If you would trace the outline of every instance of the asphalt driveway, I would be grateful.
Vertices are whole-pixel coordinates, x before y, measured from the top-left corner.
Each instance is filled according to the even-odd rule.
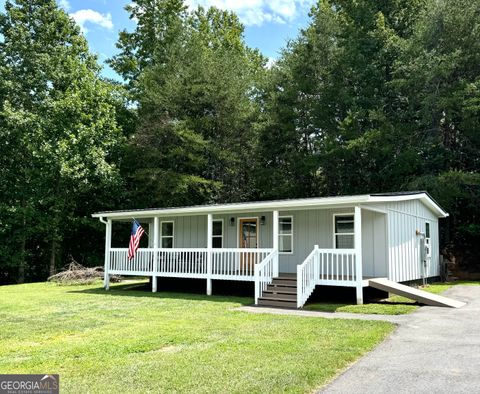
[[[322,393],[445,393],[480,393],[480,286],[471,286],[457,285],[446,291],[443,295],[466,302],[467,306],[457,309],[434,307],[423,307],[408,316],[388,339],[374,350],[355,364],[322,390]]]

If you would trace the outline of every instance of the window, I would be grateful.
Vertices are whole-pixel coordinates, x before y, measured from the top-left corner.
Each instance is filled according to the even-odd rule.
[[[221,220],[213,220],[212,246],[214,248],[222,248],[223,246],[223,220],[219,219]]]
[[[290,215],[290,217],[279,217],[279,253],[293,253],[293,219]]]
[[[172,221],[162,221],[161,224],[161,248],[173,248],[174,244],[174,222]]]
[[[425,224],[425,237],[429,239],[430,237],[430,224],[431,223],[427,222]]]
[[[337,214],[334,217],[334,247],[337,249],[354,249],[354,215],[350,214],[341,215]]]

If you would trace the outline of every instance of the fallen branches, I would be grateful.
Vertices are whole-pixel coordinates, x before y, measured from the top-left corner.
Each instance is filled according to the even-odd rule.
[[[104,277],[104,270],[102,266],[94,267],[85,267],[73,260],[63,271],[49,277],[48,280],[49,281],[64,285],[83,284],[90,284]],[[118,276],[111,276],[110,279],[111,282],[120,282],[121,278]]]

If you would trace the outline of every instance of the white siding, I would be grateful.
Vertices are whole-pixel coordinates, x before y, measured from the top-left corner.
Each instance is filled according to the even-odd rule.
[[[416,234],[417,229],[425,233],[425,225],[426,221],[430,222],[431,240],[432,255],[427,276],[439,276],[439,249],[438,226],[438,219],[434,213],[419,200],[412,200],[410,201],[396,202],[388,203],[386,206],[388,213],[389,264],[388,265],[388,275],[389,279],[399,282],[421,279],[421,268],[419,244],[419,238]]]
[[[387,265],[388,255],[386,228],[386,215],[381,213],[374,212],[367,210],[362,210],[362,249],[363,275],[373,277],[387,277],[388,273]]]

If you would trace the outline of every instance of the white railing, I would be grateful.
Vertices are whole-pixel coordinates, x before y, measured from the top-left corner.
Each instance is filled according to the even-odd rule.
[[[310,296],[317,285],[352,286],[361,286],[361,268],[357,265],[361,263],[361,259],[356,258],[358,252],[354,249],[320,249],[316,246],[302,264],[297,266],[297,307],[301,308]]]
[[[267,288],[268,284],[271,284],[274,277],[278,277],[279,271],[278,250],[272,250],[259,264],[255,265],[255,304],[258,304],[258,299],[262,296],[263,292]]]
[[[110,258],[108,270],[110,274],[125,275],[141,275],[150,276],[154,275],[170,277],[201,278],[235,280],[254,280],[255,266],[260,264],[274,249],[252,249],[240,248],[230,249],[226,248],[218,249],[211,249],[211,265],[208,264],[209,249],[205,248],[185,248],[165,249],[143,248],[138,249],[135,256],[131,261],[127,259],[128,248],[110,248]]]
[[[154,269],[154,249],[150,249],[142,248],[137,250],[135,258],[129,261],[127,257],[128,253],[128,248],[110,248],[110,266],[108,270],[110,274],[125,274],[150,275]]]
[[[357,282],[358,278],[358,274],[356,264],[356,253],[355,249],[317,249],[319,269],[319,284],[323,284],[320,282],[328,282],[328,284],[334,284],[331,282],[336,282],[335,284],[339,286],[352,284],[350,282]]]
[[[272,251],[272,249],[268,249],[228,248],[222,248],[218,249],[212,249],[212,268],[211,275],[212,279],[248,280],[253,280],[255,273],[255,267],[263,261]]]
[[[207,256],[208,250],[206,249],[190,248],[177,248],[173,249],[158,249],[157,254],[157,268],[156,273],[161,276],[182,277],[194,277],[203,278],[207,276]]]
[[[314,290],[318,280],[318,248],[316,247],[307,257],[302,264],[297,266],[297,308],[301,308],[305,303],[308,298]]]

